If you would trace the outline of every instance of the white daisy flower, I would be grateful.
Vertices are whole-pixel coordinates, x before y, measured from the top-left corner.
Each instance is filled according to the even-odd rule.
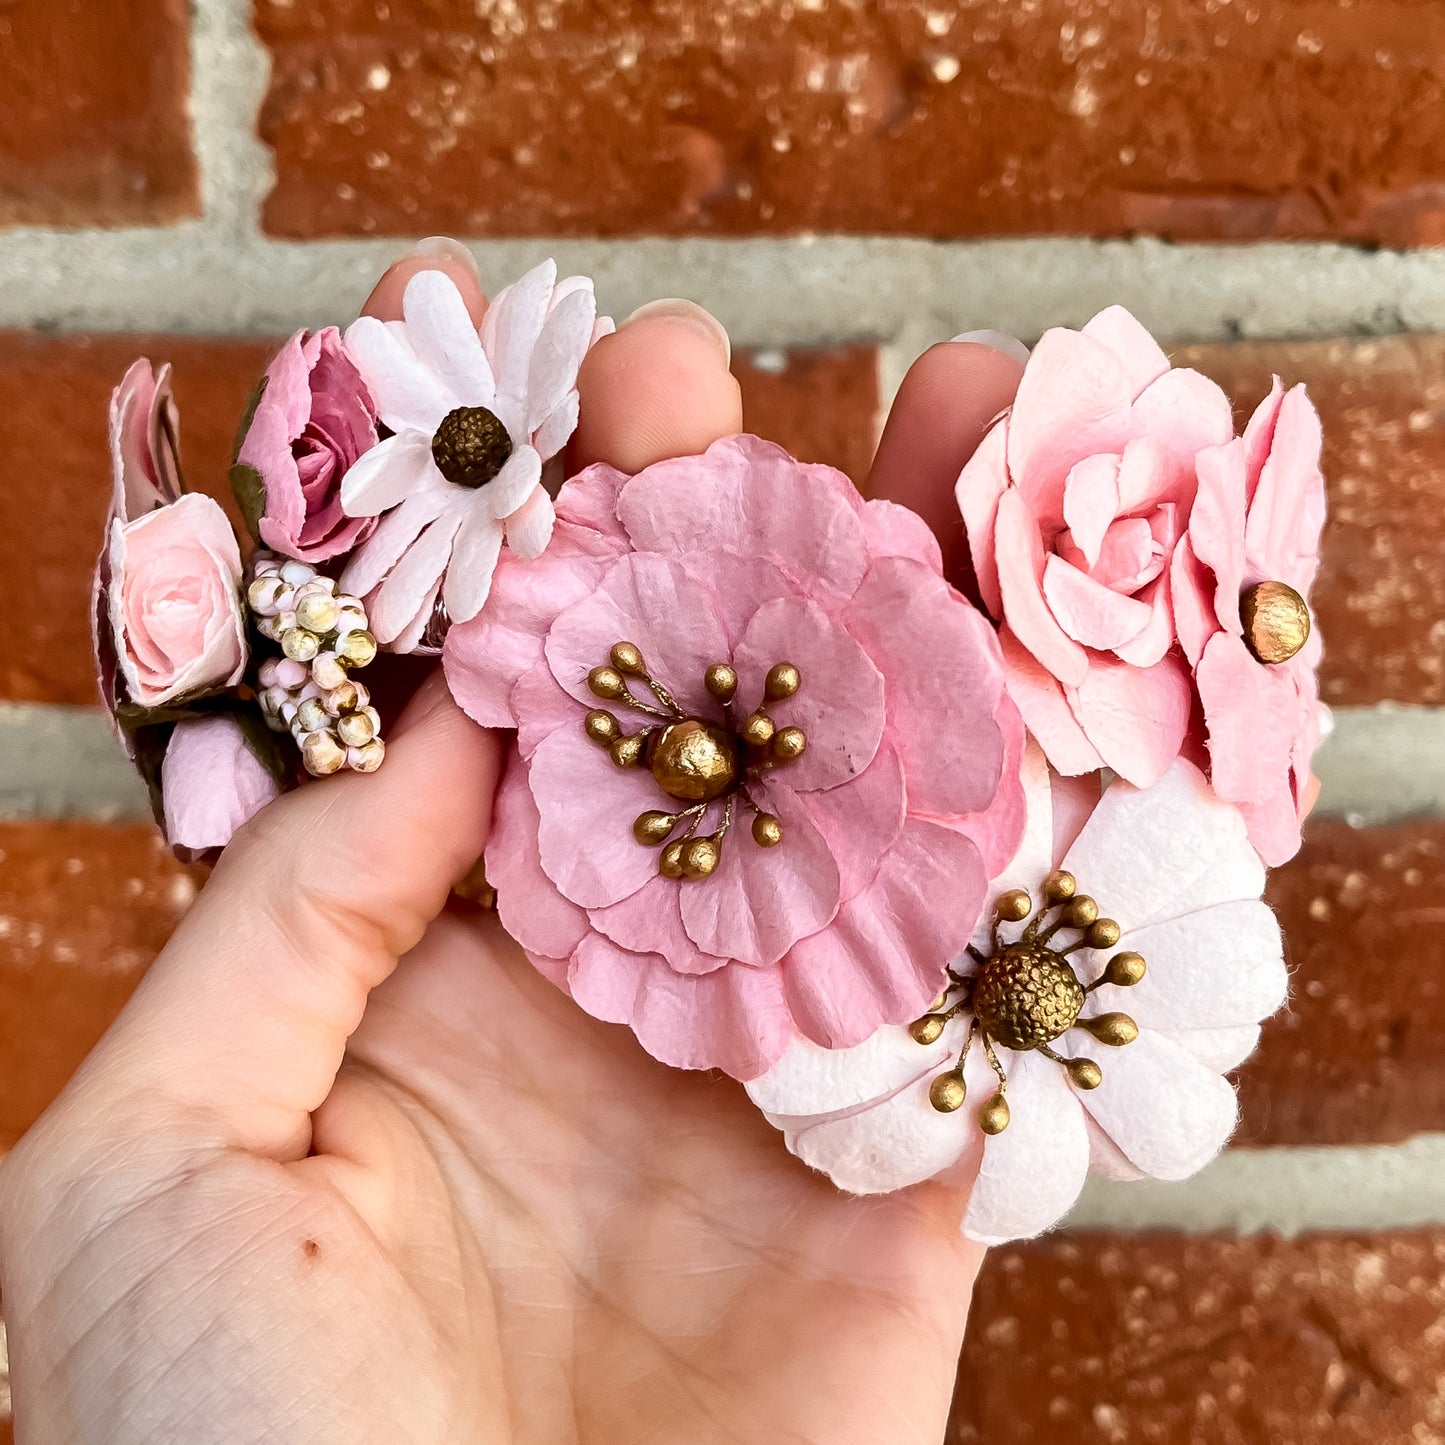
[[[398,652],[437,647],[446,622],[470,620],[484,606],[503,541],[525,559],[539,556],[550,540],[555,513],[541,481],[544,463],[561,451],[578,423],[577,371],[592,342],[613,329],[609,318],[597,319],[592,282],[583,276],[558,280],[550,258],[495,296],[478,331],[454,282],[441,271],[423,270],[411,279],[403,297],[403,320],[389,323],[363,316],[346,331],[345,345],[375,401],[380,419],[393,434],[358,459],[341,482],[341,506],[349,516],[384,516],[376,530],[352,557],[339,583],[345,592],[369,597],[369,613],[377,640]]]
[[[1236,1096],[1224,1075],[1253,1051],[1261,1020],[1281,1006],[1287,985],[1278,921],[1261,899],[1265,875],[1238,810],[1216,797],[1197,768],[1181,759],[1150,789],[1115,782],[1091,810],[1084,780],[1058,779],[1031,742],[1024,771],[1029,823],[1017,856],[994,884],[995,905],[933,1012],[908,1027],[885,1027],[855,1049],[830,1051],[799,1038],[772,1070],[747,1088],[796,1155],[854,1194],[885,1193],[944,1173],[971,1186],[963,1227],[967,1235],[988,1245],[1031,1236],[1055,1224],[1075,1202],[1089,1170],[1117,1179],[1181,1179],[1199,1170],[1226,1142],[1236,1120]]]

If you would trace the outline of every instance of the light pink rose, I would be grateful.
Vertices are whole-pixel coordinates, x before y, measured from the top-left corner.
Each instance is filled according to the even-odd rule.
[[[1226,443],[1234,434],[1231,403],[1218,386],[1193,370],[1171,368],[1166,355],[1132,316],[1117,306],[1100,313],[1081,330],[1047,331],[1031,355],[1013,406],[994,426],[960,476],[957,491],[981,599],[999,623],[1011,694],[1055,769],[1073,776],[1105,766],[1140,787],[1156,781],[1180,752],[1189,730],[1193,693],[1188,665],[1178,651],[1171,594],[1171,557],[1188,523],[1196,489],[1195,459],[1201,450]]]
[[[137,706],[152,708],[230,686],[241,680],[248,656],[240,597],[242,565],[232,526],[218,503],[202,494],[187,494],[132,521],[114,520],[110,530],[108,606],[112,637],[126,699]]]
[[[234,717],[219,715],[182,721],[172,730],[162,765],[163,827],[171,847],[197,857],[226,846],[237,829],[281,792],[277,778],[248,743],[246,733]]]
[[[354,463],[377,444],[376,409],[361,375],[345,351],[337,327],[314,332],[300,331],[285,344],[269,364],[255,410],[240,445],[231,480],[242,505],[255,518],[260,541],[280,554],[315,563],[351,552],[375,530],[375,518],[346,516],[340,503],[341,480]]]
[[[597,465],[563,486],[550,548],[530,562],[503,552],[486,610],[450,631],[443,656],[452,693],[478,722],[520,730],[499,795],[486,861],[504,922],[540,970],[595,1017],[628,1024],[652,1055],[679,1068],[720,1068],[743,1080],[762,1074],[798,1032],[830,1048],[858,1044],[883,1022],[904,1023],[928,1005],[981,914],[989,874],[1011,856],[1022,830],[1021,725],[1005,694],[997,640],[986,620],[943,581],[937,542],[915,515],[885,502],[864,502],[840,473],[799,463],[771,444],[746,436],[721,440],[703,456],[664,461],[631,478]],[[663,875],[660,848],[636,841],[632,821],[645,812],[679,810],[648,766],[663,749],[663,722],[589,691],[589,674],[619,642],[632,643],[683,713],[737,735],[776,663],[794,663],[802,677],[796,693],[768,704],[777,726],[804,729],[807,751],[787,765],[765,766],[744,752],[739,780],[756,806],[782,823],[781,843],[759,846],[741,790],[708,802],[695,834],[715,835],[733,809],[715,872],[685,879]],[[652,728],[642,766],[618,767],[583,728],[589,710],[612,707],[627,734]],[[703,683],[714,663],[736,670],[737,700],[728,713]],[[638,698],[656,707],[659,697],[637,680]]]
[[[1172,572],[1178,635],[1194,674],[1207,728],[1211,783],[1221,797],[1241,807],[1252,842],[1270,867],[1285,863],[1300,848],[1300,825],[1318,794],[1310,763],[1329,716],[1318,696],[1319,633],[1312,624],[1305,646],[1287,661],[1265,664],[1245,645],[1241,596],[1259,582],[1287,583],[1306,603],[1317,569],[1327,500],[1320,465],[1322,438],[1319,416],[1302,385],[1284,392],[1278,379],[1240,437],[1198,458],[1199,492],[1186,535],[1175,554]]]

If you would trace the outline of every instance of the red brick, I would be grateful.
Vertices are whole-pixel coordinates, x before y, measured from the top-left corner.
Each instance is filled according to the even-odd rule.
[[[1324,418],[1330,515],[1315,598],[1326,649],[1321,685],[1326,700],[1336,705],[1371,705],[1385,700],[1445,705],[1445,470],[1445,337],[1405,336],[1385,339],[1210,346],[1181,349],[1174,358],[1213,375],[1246,409],[1267,391],[1272,372],[1307,383]]]
[[[202,871],[175,864],[152,829],[71,822],[0,824],[0,1059],[6,1061],[0,1083],[0,1151],[10,1147],[48,1104],[112,1020],[194,896]]]
[[[0,9],[0,224],[123,225],[160,223],[199,213],[199,179],[188,117],[189,64],[187,0],[11,0]]]
[[[1163,1236],[1055,1238],[992,1252],[980,1274],[959,1374],[948,1445],[1054,1445],[1062,1440],[1089,1445],[1378,1445],[1439,1440],[1445,1432],[1445,1407],[1437,1388],[1445,1324],[1445,1230],[1358,1235],[1230,1239]]]
[[[876,445],[879,421],[878,356],[874,345],[853,345],[829,349],[768,350],[735,355],[732,368],[742,388],[745,429],[781,444],[802,460],[828,463],[861,483],[865,481]]]
[[[146,354],[175,364],[176,392],[182,415],[182,457],[189,486],[227,497],[232,441],[245,401],[273,346],[261,341],[215,341],[178,337],[110,336],[54,338],[28,333],[0,333],[0,412],[6,417],[5,470],[20,484],[0,488],[0,699],[89,704],[97,698],[89,657],[89,574],[100,547],[110,488],[106,425],[108,395],[134,357]]]
[[[1142,7],[1133,0],[982,0],[966,6],[895,0],[828,6],[769,0],[719,6],[704,0],[554,0],[527,6],[479,6],[472,0],[256,0],[256,24],[275,62],[260,132],[275,149],[279,179],[264,213],[269,230],[284,237],[445,230],[479,235],[848,232],[968,236],[1024,233],[1161,234],[1182,238],[1337,237],[1411,245],[1445,239],[1441,154],[1445,139],[1445,87],[1438,65],[1445,23],[1436,8],[1324,0],[1229,6],[1177,0]]]

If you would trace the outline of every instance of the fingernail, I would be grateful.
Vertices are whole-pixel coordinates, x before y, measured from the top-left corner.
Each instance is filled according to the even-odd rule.
[[[722,352],[725,365],[729,365],[731,358],[731,343],[727,330],[717,318],[695,302],[682,298],[663,298],[643,305],[629,315],[621,325],[625,327],[640,320],[669,320],[688,325],[712,339]]]
[[[1030,355],[1029,349],[1019,340],[1007,334],[994,330],[985,329],[966,332],[950,338],[951,342],[966,343],[984,346],[994,350],[1017,361],[1021,365],[1026,365]]]
[[[475,257],[468,247],[453,238],[438,235],[425,238],[417,243],[412,250],[411,257],[418,258],[447,260],[461,264],[468,268],[473,275],[480,277]]]

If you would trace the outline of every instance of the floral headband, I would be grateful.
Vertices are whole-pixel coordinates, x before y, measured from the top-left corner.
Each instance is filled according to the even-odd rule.
[[[596,1018],[626,1025],[659,1061],[736,1077],[796,1155],[852,1193],[885,1192],[941,1175],[970,1184],[964,1231],[987,1243],[1033,1235],[1066,1214],[1090,1171],[1118,1179],[1183,1179],[1223,1147],[1237,1116],[1229,1073],[1287,992],[1280,932],[1262,897],[1266,869],[1292,857],[1316,790],[1310,759],[1329,721],[1315,684],[1320,648],[1308,604],[1324,517],[1320,422],[1303,388],[1275,385],[1238,436],[1229,399],[1197,371],[1179,369],[1121,308],[1039,340],[1016,396],[957,479],[972,567],[966,596],[945,581],[938,542],[918,516],[752,435],[628,475],[601,464],[564,478],[563,450],[578,421],[577,371],[589,347],[611,331],[585,278],[558,279],[549,261],[498,293],[479,328],[446,275],[423,270],[406,285],[402,320],[298,333],[272,360],[242,424],[231,482],[254,544],[248,563],[219,504],[182,486],[168,370],[136,362],[112,401],[113,505],[96,584],[96,649],[103,695],[172,845],[186,857],[214,855],[248,817],[306,777],[384,765],[384,723],[362,678],[381,653],[440,653],[452,696],[481,725],[514,731],[484,863],[502,921],[541,973]]]

